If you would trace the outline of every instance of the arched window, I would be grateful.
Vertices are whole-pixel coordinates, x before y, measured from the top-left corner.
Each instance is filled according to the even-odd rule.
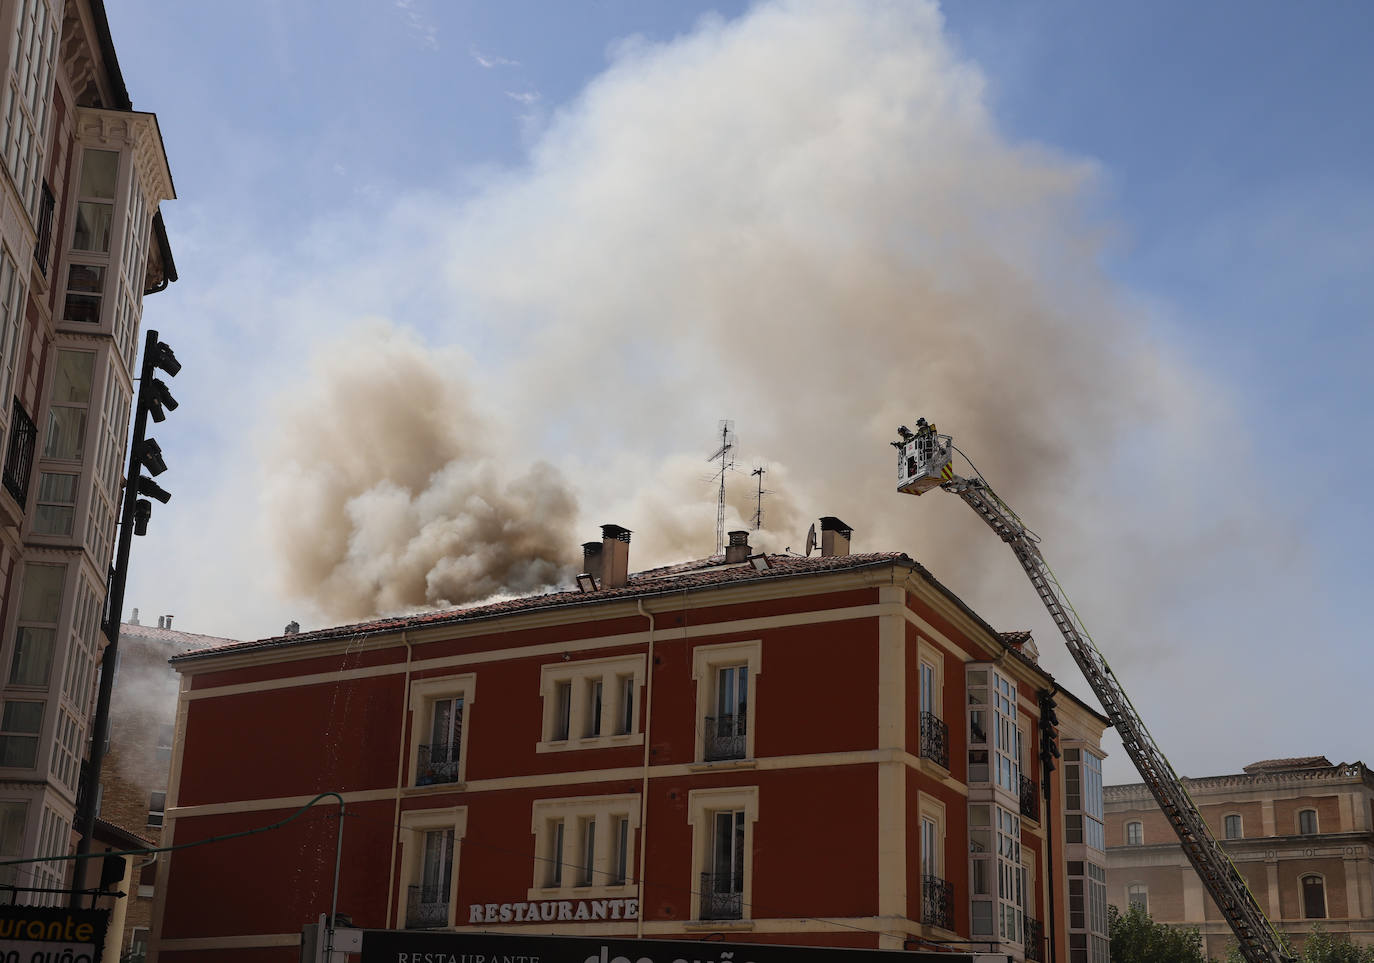
[[[1143,845],[1143,824],[1138,821],[1127,822],[1125,829],[1125,839],[1126,845],[1135,846]]]
[[[1146,884],[1142,883],[1132,883],[1127,888],[1127,896],[1128,908],[1134,908],[1138,906],[1142,912],[1148,914],[1149,910],[1148,903],[1148,888]]]
[[[1243,837],[1242,818],[1239,814],[1230,814],[1225,816],[1224,821],[1224,830],[1226,839],[1238,839]]]
[[[1327,917],[1323,878],[1315,874],[1302,877],[1303,913],[1305,919],[1323,919]]]
[[[1298,814],[1298,829],[1300,834],[1305,835],[1312,835],[1318,832],[1317,812],[1313,809],[1303,809]]]

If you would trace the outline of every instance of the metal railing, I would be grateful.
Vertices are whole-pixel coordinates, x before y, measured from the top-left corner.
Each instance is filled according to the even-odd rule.
[[[747,749],[746,730],[746,715],[742,713],[705,718],[704,759],[709,761],[745,758]]]
[[[412,929],[445,927],[448,923],[448,915],[449,903],[447,890],[437,885],[415,885],[409,887],[406,918],[406,927]]]
[[[1044,950],[1044,932],[1042,922],[1028,916],[1024,918],[1025,935],[1024,940],[1025,958],[1028,963],[1044,963],[1045,959]]]
[[[929,711],[922,711],[920,715],[920,756],[931,760],[946,769],[949,769],[949,752],[948,727],[942,720]]]
[[[948,930],[953,930],[953,890],[951,884],[938,876],[930,875],[922,875],[921,924],[936,926]]]
[[[1020,812],[1023,817],[1040,821],[1040,799],[1037,785],[1025,775],[1020,776]]]
[[[416,785],[427,785],[453,783],[459,780],[459,744],[456,742],[448,744],[419,745],[417,766]]]
[[[721,920],[742,919],[742,876],[734,873],[702,873],[700,892],[700,920]]]
[[[3,484],[21,507],[25,509],[37,434],[37,427],[16,397],[12,406],[10,434],[3,474]]]

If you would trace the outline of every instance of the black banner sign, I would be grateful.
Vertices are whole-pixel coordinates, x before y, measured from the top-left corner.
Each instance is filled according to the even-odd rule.
[[[532,936],[502,934],[365,930],[362,941],[361,963],[973,963],[975,957],[964,953],[919,952],[728,943],[713,941],[679,941],[638,939]],[[980,957],[999,961],[1007,957]]]
[[[99,963],[109,915],[108,910],[90,910],[6,905],[0,907],[0,963],[60,963]]]

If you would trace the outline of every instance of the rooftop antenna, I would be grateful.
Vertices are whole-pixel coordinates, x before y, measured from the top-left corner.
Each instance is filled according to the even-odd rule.
[[[765,466],[758,466],[750,473],[758,478],[756,500],[756,511],[753,518],[753,531],[761,530],[763,518],[762,501],[764,495],[774,493],[770,490],[764,489],[762,479],[767,470]]]
[[[726,473],[734,468],[734,460],[733,453],[736,443],[733,420],[720,420],[719,427],[721,442],[720,447],[708,458],[708,462],[720,461],[719,476],[716,535],[716,555],[723,554],[725,543],[725,485]]]

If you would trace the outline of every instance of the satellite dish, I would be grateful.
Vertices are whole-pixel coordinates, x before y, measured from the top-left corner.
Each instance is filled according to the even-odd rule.
[[[816,528],[814,523],[812,523],[807,534],[805,552],[807,558],[814,551],[817,545],[817,541]]]

